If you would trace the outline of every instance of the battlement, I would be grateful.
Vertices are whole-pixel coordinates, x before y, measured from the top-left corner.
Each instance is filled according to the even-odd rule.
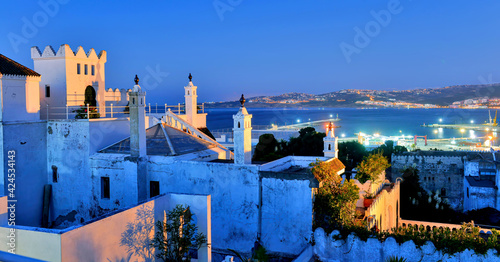
[[[53,47],[49,45],[45,47],[42,53],[36,45],[31,48],[31,59],[54,58],[76,58],[94,60],[98,60],[101,62],[106,62],[107,58],[107,53],[103,49],[98,56],[92,47],[86,54],[83,48],[80,45],[75,53],[68,44],[64,44],[60,46],[57,52],[53,49]]]

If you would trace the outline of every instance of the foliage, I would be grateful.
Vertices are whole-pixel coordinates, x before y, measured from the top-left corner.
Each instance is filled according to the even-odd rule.
[[[259,142],[256,146],[252,161],[253,160],[256,161],[272,161],[278,159],[282,157],[283,156],[277,153],[278,149],[278,142],[275,138],[273,134],[264,134],[259,137]]]
[[[394,146],[394,141],[390,140],[386,140],[384,144],[375,149],[374,148],[374,152],[382,152],[384,157],[386,157],[388,160],[390,164],[392,160],[392,154],[397,154],[401,153],[406,152],[408,151],[406,147],[402,146],[397,146],[399,145]]]
[[[341,238],[345,239],[350,234],[354,232],[361,240],[365,241],[369,238],[376,238],[383,242],[389,237],[393,237],[397,243],[401,244],[407,241],[412,240],[418,246],[423,246],[427,241],[431,241],[437,250],[441,250],[443,253],[452,254],[469,249],[473,250],[477,253],[484,254],[490,249],[494,249],[500,252],[500,247],[499,238],[500,232],[494,229],[491,230],[492,234],[484,237],[480,236],[479,228],[470,223],[463,223],[460,229],[456,230],[450,230],[450,228],[434,228],[429,230],[422,226],[416,226],[400,227],[389,232],[378,232],[366,229],[366,227],[354,226],[345,227],[340,229],[341,235],[336,239]]]
[[[375,197],[375,195],[371,193],[365,193],[364,195],[364,199],[374,199]]]
[[[238,252],[232,249],[227,249],[230,251],[243,262],[267,262],[269,261],[269,257],[267,253],[267,251],[259,242],[255,242],[254,248],[252,248],[252,255],[250,258],[244,257]]]
[[[164,261],[175,262],[190,262],[189,249],[195,247],[198,249],[208,241],[205,235],[201,233],[196,234],[197,228],[192,222],[193,215],[191,213],[189,207],[185,207],[181,205],[177,205],[173,210],[168,213],[166,222],[162,221],[157,221],[156,225],[157,231],[151,245],[155,247],[158,251],[156,257]]]
[[[386,261],[387,262],[407,262],[407,259],[405,258],[394,256],[389,257]]]
[[[376,152],[378,153],[373,153],[364,159],[357,167],[358,171],[355,178],[361,183],[365,183],[367,181],[377,182],[379,175],[389,167],[391,167],[386,157],[383,156],[383,152]]]
[[[458,223],[465,220],[464,219],[461,214],[453,210],[448,203],[447,199],[440,197],[440,191],[430,192],[425,191],[420,184],[417,168],[413,166],[401,170],[403,181],[401,184],[401,217],[408,219],[440,222],[449,223]]]
[[[339,143],[338,147],[339,151],[339,159],[346,167],[346,171],[350,171],[360,163],[368,154],[366,148],[361,144],[355,141],[345,142]]]
[[[314,203],[314,227],[321,227],[327,230],[353,224],[355,214],[356,202],[359,197],[359,188],[351,181],[342,181],[342,178],[336,173],[332,162],[321,162],[317,161],[313,166],[312,171],[315,177],[321,182],[323,182],[321,187],[318,190]]]
[[[87,107],[82,105],[80,108],[72,111],[74,113],[76,113],[75,118],[76,119],[87,119]],[[100,115],[96,107],[89,106],[89,118],[92,119],[96,118],[100,118]]]
[[[324,144],[323,139],[327,134],[320,132],[316,132],[313,127],[307,127],[299,130],[299,137],[294,137],[279,148],[283,151],[278,151],[278,154],[286,156],[287,155],[312,156],[322,156],[323,152]]]

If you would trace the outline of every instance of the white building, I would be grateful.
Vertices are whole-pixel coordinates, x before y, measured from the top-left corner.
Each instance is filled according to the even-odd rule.
[[[234,154],[211,138],[203,129],[206,125],[206,114],[198,114],[196,102],[197,91],[191,80],[186,87],[186,115],[177,115],[168,110],[161,120],[145,116],[145,96],[137,83],[129,93],[130,118],[108,118],[92,119],[61,119],[39,120],[40,111],[34,102],[40,77],[37,73],[1,56],[1,63],[22,71],[13,71],[0,67],[2,86],[3,112],[13,112],[1,121],[3,155],[12,150],[16,151],[16,207],[17,225],[30,232],[45,231],[42,226],[66,231],[71,227],[97,223],[99,217],[113,211],[136,206],[143,201],[164,194],[185,194],[210,196],[211,202],[208,212],[211,216],[211,245],[214,252],[224,253],[229,248],[248,253],[256,241],[260,241],[269,252],[295,256],[310,242],[312,223],[313,191],[320,185],[309,171],[311,162],[329,158],[291,156],[263,164],[252,164],[249,141],[251,131],[251,117],[243,106],[235,115],[234,133],[241,132],[241,139],[235,139]],[[97,107],[103,107],[105,51],[98,58],[92,50],[86,56],[81,49],[75,54],[64,44],[57,53],[47,47],[41,55],[37,48],[32,49],[36,67],[46,71],[47,78],[42,74],[40,86],[43,95],[48,84],[50,95],[41,99],[42,107],[46,99],[61,99],[60,106],[70,102],[72,93],[77,92],[75,103],[80,103],[80,97],[90,85],[96,92]],[[47,239],[28,237],[33,235],[27,232],[20,245],[29,243],[30,249],[43,250],[47,248]],[[20,85],[3,81],[11,75],[24,80]],[[5,98],[15,93],[17,103]],[[9,188],[4,174],[4,189]],[[125,259],[127,254],[123,253],[117,260]],[[38,257],[32,253],[27,252],[27,256]],[[6,94],[6,90],[20,91]],[[63,262],[71,259],[61,256]],[[106,245],[113,246],[114,239]],[[5,160],[3,168],[9,168]],[[80,63],[80,75],[77,69]]]
[[[497,151],[490,153],[470,153],[464,163],[464,181],[463,185],[464,201],[464,211],[479,209],[490,207],[499,210],[500,204],[499,191],[498,186],[500,182],[500,155]]]

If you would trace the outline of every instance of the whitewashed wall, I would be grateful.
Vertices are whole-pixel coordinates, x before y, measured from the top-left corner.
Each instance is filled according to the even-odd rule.
[[[385,262],[389,257],[394,256],[405,258],[409,262],[461,261],[459,262],[478,261],[500,261],[500,258],[493,249],[489,250],[486,255],[477,254],[473,251],[468,249],[462,252],[450,255],[436,250],[434,245],[430,241],[421,247],[417,247],[412,240],[399,244],[391,237],[382,242],[375,238],[370,238],[366,241],[361,240],[353,234],[349,235],[346,240],[335,240],[334,237],[339,234],[338,231],[334,231],[328,236],[321,227],[314,232],[315,247],[314,245],[314,254],[318,256],[319,260],[332,262],[336,261],[343,262]]]

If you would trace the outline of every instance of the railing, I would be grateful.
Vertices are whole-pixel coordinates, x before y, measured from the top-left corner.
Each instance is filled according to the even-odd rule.
[[[78,106],[50,106],[48,104],[41,108],[40,113],[40,120],[59,119],[78,119],[101,118],[112,118],[129,117],[129,106],[117,106],[112,103],[108,106],[100,107],[90,106],[90,104]],[[168,104],[160,105],[156,104],[152,105],[149,103],[145,108],[146,115],[157,114],[164,114],[170,110],[179,114],[185,113],[185,106],[180,104],[176,105],[166,105]],[[204,113],[204,103],[197,105],[198,109],[197,113]]]

